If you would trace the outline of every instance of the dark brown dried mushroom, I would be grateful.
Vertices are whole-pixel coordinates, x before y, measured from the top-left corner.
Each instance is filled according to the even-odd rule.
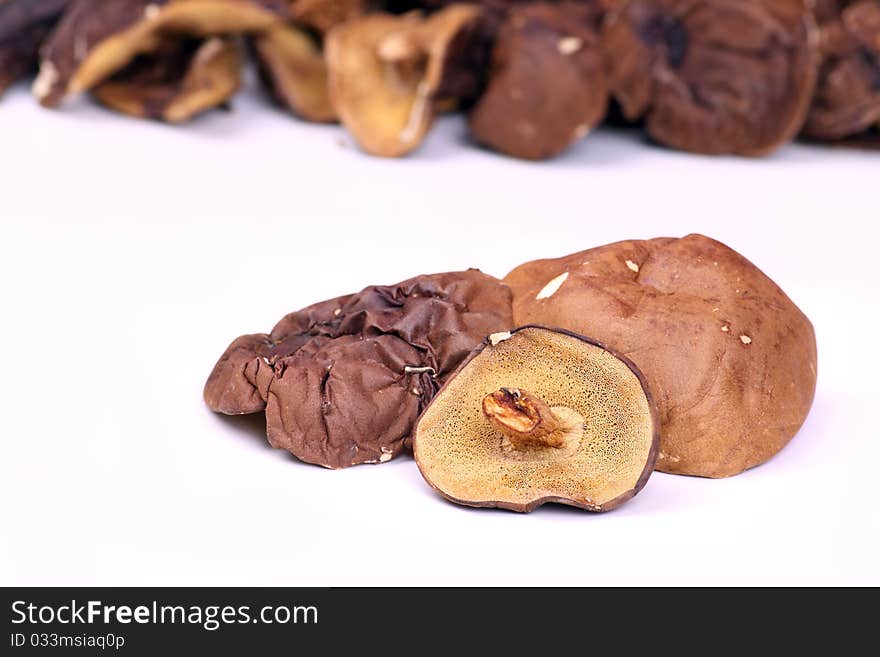
[[[403,156],[420,146],[440,105],[451,100],[459,100],[461,94],[475,92],[480,85],[472,80],[481,71],[454,65],[459,62],[480,60],[477,52],[488,51],[482,11],[477,6],[454,4],[424,19],[417,12],[401,15],[373,14],[339,25],[328,34],[325,46],[329,73],[330,97],[341,120],[362,149],[371,154],[389,157]]]
[[[511,293],[501,282],[476,270],[462,272],[420,276],[395,285],[368,287],[359,293],[316,304],[284,317],[269,334],[244,335],[233,342],[217,363],[206,384],[204,397],[211,410],[226,414],[249,414],[265,410],[268,440],[274,447],[288,450],[304,461],[332,468],[388,461],[408,446],[414,422],[441,385],[487,335],[511,328]]]
[[[175,39],[167,41],[156,52],[138,57],[124,69],[94,89],[93,94],[102,104],[130,116],[180,123],[190,120],[197,115],[226,103],[238,91],[243,60],[242,48],[233,40],[216,37],[207,40],[191,39]]]
[[[414,436],[415,459],[426,481],[451,502],[478,507],[498,507],[526,513],[549,501],[594,511],[609,511],[632,497],[644,486],[653,471],[660,440],[659,415],[641,374],[630,361],[598,343],[572,333],[528,325],[513,332],[493,336],[447,382],[418,421]]]
[[[803,133],[815,139],[835,140],[857,135],[874,127],[880,127],[880,0],[819,0],[815,12],[819,22],[823,57],[816,94]]]
[[[536,160],[554,156],[584,136],[603,119],[608,103],[608,92],[599,46],[599,26],[604,12],[601,3],[595,0],[590,2],[535,3],[512,9],[500,30],[494,50],[488,86],[470,115],[470,131],[477,141],[491,148],[516,157]]]
[[[664,145],[698,153],[756,156],[766,154],[792,139],[802,127],[813,94],[818,62],[818,47],[815,23],[803,0],[625,0],[609,12],[602,35],[611,91],[629,121],[644,118],[649,135]]]
[[[52,107],[59,105],[65,97],[91,89],[125,67],[138,55],[153,52],[169,34],[200,37],[263,32],[290,16],[286,0],[103,0],[97,3],[90,0],[74,0],[41,51],[40,74],[34,85],[34,94],[43,106]]]
[[[290,25],[279,25],[254,38],[253,45],[261,78],[276,100],[299,117],[313,122],[334,122],[337,118],[329,97],[326,65],[321,48],[315,39],[305,31]]]
[[[36,70],[38,61],[38,53],[39,47],[70,0],[0,0],[0,94],[18,80]]]

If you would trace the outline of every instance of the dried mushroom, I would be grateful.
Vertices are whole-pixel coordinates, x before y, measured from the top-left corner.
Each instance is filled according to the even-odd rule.
[[[370,3],[366,0],[294,0],[291,7],[291,17],[296,24],[313,30],[321,34],[328,32],[331,28],[340,23],[360,17],[367,12]]]
[[[100,84],[93,91],[93,95],[104,105],[131,116],[165,121],[171,123],[183,123],[203,112],[225,104],[238,91],[243,57],[241,47],[233,40],[216,37],[208,40],[190,39],[175,39],[167,41],[154,53],[137,57],[134,61],[108,81]]]
[[[313,37],[306,32],[290,25],[280,25],[253,39],[253,45],[261,78],[276,100],[299,117],[316,122],[336,122],[336,114],[329,97],[326,66],[321,48]]]
[[[880,126],[880,0],[819,0],[816,7],[816,15],[819,22],[823,57],[816,94],[804,130],[805,135],[818,139],[835,140],[853,136]]]
[[[128,65],[137,56],[155,51],[169,34],[200,37],[263,32],[289,16],[287,1],[281,0],[103,0],[97,3],[90,0],[74,0],[57,27],[42,49],[40,73],[34,85],[34,94],[45,107],[56,107],[67,96],[91,89]]]
[[[405,155],[420,146],[440,105],[468,93],[474,93],[480,85],[473,80],[479,71],[452,65],[457,62],[479,60],[479,52],[488,51],[482,23],[482,11],[476,6],[454,4],[424,19],[417,12],[403,15],[373,14],[340,25],[329,32],[325,45],[329,76],[330,97],[340,119],[363,150],[374,155],[393,157]]]
[[[592,340],[570,333],[531,325],[490,339],[441,389],[418,422],[414,435],[415,458],[426,481],[446,498],[456,503],[478,507],[498,507],[526,513],[545,503],[556,502],[594,511],[607,511],[630,499],[644,486],[653,471],[660,438],[657,410],[640,374],[631,362]]]
[[[38,61],[39,46],[49,33],[54,23],[70,0],[0,0],[0,95],[15,82],[36,70]]]
[[[534,3],[513,9],[500,29],[494,49],[488,87],[471,112],[469,122],[472,136],[479,142],[491,148],[516,157],[536,160],[554,156],[591,131],[604,117],[608,103],[608,91],[600,52],[598,32],[603,13],[601,3],[589,2]]]
[[[611,91],[628,120],[644,119],[650,137],[665,145],[699,153],[755,156],[767,154],[794,137],[803,125],[815,87],[818,59],[817,35],[814,21],[803,0],[624,0],[609,12],[602,34]]]
[[[517,267],[504,280],[514,291],[514,320],[518,323],[538,322],[588,334],[622,352],[643,372],[659,408],[663,435],[657,469],[673,473],[714,477],[730,476],[765,462],[785,446],[805,421],[814,397],[817,372],[816,340],[812,325],[785,293],[753,264],[728,247],[704,236],[692,235],[684,238],[621,242],[551,260],[537,260]]]
[[[217,363],[206,384],[204,397],[211,410],[227,414],[244,414],[265,411],[268,438],[273,447],[289,450],[301,460],[331,468],[388,461],[408,446],[414,422],[440,386],[486,335],[511,327],[510,292],[506,286],[477,270],[422,276],[395,285],[368,287],[359,293],[320,303],[284,317],[269,334],[244,335],[233,342]]]

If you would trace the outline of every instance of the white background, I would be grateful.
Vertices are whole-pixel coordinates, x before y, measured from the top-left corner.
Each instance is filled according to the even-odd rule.
[[[338,128],[304,125],[271,108],[255,93],[238,99],[233,113],[217,112],[181,129],[120,118],[80,100],[59,113],[38,109],[21,86],[0,101],[0,216],[2,457],[0,467],[0,585],[773,584],[880,584],[878,385],[876,264],[880,154],[795,145],[761,161],[688,156],[645,145],[636,135],[601,131],[553,163],[531,164],[503,158],[468,146],[460,119],[443,119],[418,155],[395,162],[360,155]],[[714,481],[657,474],[631,503],[602,516],[549,505],[528,516],[456,507],[443,501],[424,484],[411,458],[334,472],[306,465],[266,445],[260,420],[215,417],[201,402],[202,383],[228,342],[240,334],[268,330],[283,314],[318,300],[423,273],[477,266],[498,277],[523,260],[560,255],[620,239],[683,235],[696,230],[721,240],[745,254],[777,281],[814,321],[818,333],[820,373],[816,404],[801,434],[771,463],[730,480]]]

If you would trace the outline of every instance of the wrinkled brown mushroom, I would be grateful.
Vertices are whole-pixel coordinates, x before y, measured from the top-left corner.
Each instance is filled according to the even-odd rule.
[[[265,410],[269,443],[289,451],[302,460],[331,468],[389,461],[409,444],[413,423],[441,385],[486,335],[511,327],[510,292],[506,285],[476,270],[462,272],[420,276],[395,285],[369,287],[358,293],[314,305],[284,317],[269,334],[244,335],[233,342],[217,363],[206,384],[204,397],[211,410],[227,414],[248,414]]]
[[[423,19],[417,12],[401,15],[373,14],[339,25],[328,34],[325,46],[329,75],[330,97],[340,119],[362,149],[371,154],[390,157],[406,155],[420,145],[432,123],[439,104],[473,92],[481,85],[473,80],[481,72],[470,67],[449,66],[455,62],[480,60],[479,52],[488,51],[481,10],[476,6],[455,4]]]
[[[603,6],[598,0],[591,2],[543,2],[525,5],[510,12],[497,37],[487,88],[471,112],[469,122],[471,133],[475,140],[495,150],[517,157],[536,160],[552,157],[583,137],[603,119],[608,103],[608,91],[599,48],[598,32],[603,13]]]
[[[38,61],[38,53],[39,47],[70,0],[0,0],[0,95],[15,82],[36,70]]]
[[[303,119],[316,122],[335,122],[337,117],[329,97],[326,65],[321,48],[313,37],[306,32],[290,25],[280,25],[253,39],[253,45],[261,78],[278,103]]]
[[[836,140],[857,135],[874,127],[880,127],[880,0],[820,0],[816,6],[816,15],[819,22],[823,57],[816,94],[803,133],[815,139]]]
[[[594,511],[609,511],[636,495],[653,472],[660,439],[660,425],[657,410],[641,374],[631,362],[598,343],[572,333],[528,325],[510,333],[492,336],[443,387],[419,420],[413,436],[416,461],[427,482],[450,501],[474,507],[498,507],[526,513],[550,501]]]
[[[149,53],[159,47],[167,35],[182,35],[200,37],[263,32],[290,16],[286,0],[103,0],[97,3],[90,0],[74,0],[41,51],[40,73],[34,84],[34,94],[44,107],[58,106],[67,96],[91,89],[129,64],[137,55]]]
[[[603,44],[611,91],[629,121],[644,118],[647,131],[654,140],[671,147],[699,153],[755,156],[767,154],[793,138],[803,125],[814,90],[818,63],[818,41],[814,21],[803,0],[624,0],[609,12],[603,31]]]
[[[359,17],[366,13],[371,3],[367,0],[294,0],[291,7],[291,17],[296,24],[313,30],[323,35],[336,25]]]
[[[767,461],[787,444],[803,424],[813,403],[817,376],[816,340],[812,325],[785,293],[753,264],[727,246],[698,234],[683,238],[620,242],[552,260],[539,260],[519,266],[504,279],[514,292],[514,320],[518,323],[538,322],[587,334],[611,346],[633,360],[645,376],[659,408],[662,425],[661,451],[657,467],[664,472],[712,477],[731,476]]]
[[[139,57],[108,81],[100,84],[93,91],[93,95],[105,106],[134,117],[160,120],[170,123],[182,123],[206,111],[223,105],[235,94],[240,85],[240,73],[243,62],[242,48],[233,40],[216,37],[208,40],[188,39],[169,40],[153,53]]]

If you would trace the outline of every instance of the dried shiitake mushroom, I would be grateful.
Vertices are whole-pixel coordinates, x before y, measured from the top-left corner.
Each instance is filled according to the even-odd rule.
[[[600,53],[598,33],[604,9],[598,0],[587,2],[538,2],[513,9],[500,29],[494,49],[488,86],[470,114],[469,124],[472,136],[479,142],[491,148],[516,157],[536,160],[552,157],[583,137],[603,119],[608,103],[608,91]]]
[[[299,117],[316,122],[336,122],[336,113],[329,99],[326,64],[321,48],[315,39],[307,32],[291,25],[279,25],[254,38],[253,45],[261,77],[276,100]]]
[[[644,119],[647,131],[654,140],[671,147],[706,154],[766,155],[798,134],[805,120],[815,86],[818,61],[818,41],[814,21],[803,0],[623,0],[609,11],[603,31],[603,46],[611,91],[628,120]]]
[[[74,0],[41,51],[40,74],[34,84],[34,94],[45,107],[56,107],[67,96],[91,89],[125,67],[138,55],[153,52],[169,34],[202,37],[263,32],[289,17],[289,7],[286,0],[103,0],[97,3],[90,0]]]
[[[510,290],[499,281],[476,270],[421,276],[394,285],[369,287],[358,293],[314,305],[284,317],[269,334],[244,335],[233,342],[217,363],[206,384],[204,396],[209,407],[216,412],[235,415],[265,411],[268,440],[274,447],[288,450],[301,460],[331,468],[388,461],[408,446],[414,422],[443,382],[487,335],[511,327]]]
[[[363,150],[374,155],[393,157],[405,155],[420,145],[430,126],[440,103],[457,99],[464,89],[474,90],[478,85],[469,82],[480,71],[449,64],[479,59],[478,55],[467,56],[463,53],[489,51],[480,10],[477,6],[454,4],[424,19],[417,12],[401,15],[371,14],[335,27],[327,35],[325,49],[329,73],[330,97],[340,119]]]
[[[818,0],[815,11],[820,28],[820,40],[823,57],[816,94],[804,130],[807,136],[818,139],[836,140],[857,135],[874,127],[880,127],[880,0]]]
[[[744,257],[720,243],[698,234],[683,238],[620,242],[557,259],[529,262],[513,270],[504,281],[514,290],[514,320],[518,323],[536,322],[565,328],[594,337],[632,359],[645,376],[660,411],[662,439],[657,467],[666,472],[713,477],[731,476],[765,462],[785,446],[805,421],[813,400],[817,374],[816,342],[812,324],[776,284]]]
[[[607,511],[632,498],[645,484],[654,468],[658,448],[660,425],[656,408],[640,374],[630,361],[598,343],[572,333],[530,325],[508,333],[493,335],[444,386],[419,420],[414,433],[414,451],[419,468],[429,484],[452,502],[479,507],[498,507],[526,513],[545,503],[556,502],[595,511]]]
[[[0,94],[18,80],[36,70],[38,61],[38,53],[39,47],[70,0],[0,0]]]
[[[104,105],[131,116],[165,121],[171,123],[182,123],[205,111],[221,106],[235,94],[240,85],[240,73],[243,62],[242,48],[233,40],[216,37],[207,40],[191,39],[170,39],[152,54],[137,57],[134,61],[108,81],[100,84],[93,91],[94,96]]]

